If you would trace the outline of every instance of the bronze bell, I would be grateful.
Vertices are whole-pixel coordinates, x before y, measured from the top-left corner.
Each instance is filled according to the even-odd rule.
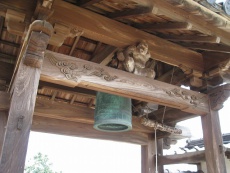
[[[94,128],[101,131],[114,132],[118,132],[127,131],[132,129],[132,116],[131,103],[131,99],[115,95],[105,93],[101,92],[97,92],[96,101],[96,106],[94,118],[95,122],[94,123]]]

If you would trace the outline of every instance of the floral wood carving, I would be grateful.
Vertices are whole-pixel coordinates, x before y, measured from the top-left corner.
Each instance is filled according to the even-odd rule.
[[[223,108],[223,103],[227,100],[230,95],[230,84],[225,84],[227,85],[220,86],[216,88],[211,91],[210,90],[209,96],[211,109],[217,111]]]
[[[187,91],[183,91],[178,88],[174,88],[173,90],[169,91],[165,91],[168,95],[173,97],[173,96],[182,98],[184,100],[188,100],[190,103],[191,104],[195,106],[196,106],[201,103],[205,103],[207,100],[207,98],[205,97],[201,98],[197,98],[197,96],[193,95],[189,95],[189,94],[185,92]]]
[[[190,95],[183,90],[178,89],[180,88],[175,88],[171,90],[166,90],[159,87],[148,82],[139,82],[135,80],[119,77],[114,75],[110,75],[105,69],[91,65],[87,64],[79,65],[73,62],[69,61],[58,60],[52,53],[47,53],[46,52],[45,57],[49,59],[50,62],[58,68],[59,68],[61,73],[63,73],[68,80],[78,81],[83,75],[86,76],[96,76],[106,81],[115,81],[122,84],[127,84],[135,87],[139,87],[150,91],[159,91],[159,93],[163,91],[164,92],[168,95],[172,97],[175,97],[180,98],[188,102],[195,107],[199,104],[206,103],[207,101],[207,97],[205,96],[202,98],[198,98],[194,95]]]
[[[46,55],[45,55],[50,61],[53,65],[57,66],[67,79],[77,81],[81,76],[82,75],[92,76],[96,76],[101,78],[107,81],[112,81],[118,78],[116,77],[118,76],[113,76],[111,75],[102,68],[95,68],[89,65],[85,65],[79,66],[75,63],[67,61],[59,61],[54,55],[50,53],[46,53]]]

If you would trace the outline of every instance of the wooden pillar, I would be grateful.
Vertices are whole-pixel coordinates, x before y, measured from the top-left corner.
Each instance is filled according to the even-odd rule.
[[[154,173],[155,171],[155,164],[154,162],[155,158],[154,160],[155,152],[155,143],[154,143],[155,141],[154,136],[150,135],[149,134],[148,144],[146,145],[141,146],[141,173]]]
[[[209,102],[210,110],[209,114],[206,115],[201,117],[202,122],[203,134],[205,149],[205,154],[207,169],[208,173],[227,173],[226,168],[225,161],[224,156],[225,158],[225,153],[223,149],[222,133],[221,132],[219,119],[218,110],[222,108],[223,107],[223,103],[229,96],[230,92],[230,86],[228,83],[227,85],[221,86],[214,89],[209,92]]]
[[[158,156],[163,156],[163,137],[162,139],[158,139],[157,142],[157,150]],[[160,163],[158,161],[158,172],[160,173],[164,173],[164,166]]]
[[[32,122],[33,115],[37,91],[40,74],[45,51],[53,28],[50,24],[44,21],[36,21],[31,24],[23,45],[19,58],[21,60],[18,64],[18,68],[15,80],[14,81],[14,87],[11,100],[6,128],[2,150],[0,164],[0,173],[23,173],[27,149],[29,135]]]

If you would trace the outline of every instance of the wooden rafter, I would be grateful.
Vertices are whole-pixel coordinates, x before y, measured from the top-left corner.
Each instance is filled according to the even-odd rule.
[[[191,42],[199,42],[197,43],[201,42],[200,43],[204,42],[209,43],[220,43],[220,38],[215,36],[205,36],[189,35],[165,35],[160,37],[171,41],[176,41]]]
[[[153,58],[176,66],[180,66],[182,64],[187,67],[195,70],[202,71],[203,69],[203,60],[200,54],[164,40],[152,35],[136,29],[116,21],[107,18],[102,16],[78,7],[68,3],[60,0],[56,0],[53,5],[54,13],[50,19],[52,21],[62,21],[70,25],[78,28],[84,32],[83,36],[102,42],[115,47],[125,47],[130,45],[135,44],[141,40],[145,40],[149,45],[149,49],[151,54]],[[71,16],[75,16],[78,20],[74,20]]]
[[[202,44],[196,43],[184,43],[180,45],[183,45],[185,47],[197,50],[213,51],[215,52],[230,53],[230,45],[217,44],[213,43],[206,43]]]
[[[92,57],[91,61],[96,63],[100,63],[101,64],[106,65],[111,61],[114,54],[118,49],[118,48],[111,46],[106,46],[103,51],[102,51],[98,53],[94,56]]]
[[[61,54],[47,51],[41,77],[41,80],[69,86],[73,87],[77,86],[81,87],[123,96],[139,100],[165,105],[183,110],[189,112],[201,115],[207,113],[208,111],[207,103],[206,99],[206,95],[199,93],[187,90],[168,84],[154,80],[149,78],[145,78],[129,73],[119,70],[114,69],[90,62],[83,60],[78,59]],[[61,65],[57,66],[60,63],[65,61],[75,66],[76,64],[79,70],[72,69],[65,71]]]

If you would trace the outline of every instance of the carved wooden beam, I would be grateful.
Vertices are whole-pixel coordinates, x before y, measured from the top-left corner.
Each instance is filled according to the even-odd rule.
[[[52,33],[52,27],[49,23],[39,21],[35,21],[30,28],[32,28],[26,38],[29,39],[24,42],[27,43],[25,50],[22,50],[23,54],[22,59],[18,66],[17,74],[14,83],[14,90],[12,94],[11,102],[9,110],[8,122],[7,123],[5,136],[3,144],[1,157],[0,162],[0,173],[12,172],[23,173],[29,136],[30,130],[33,114],[39,79],[41,70],[42,56],[44,56],[44,50],[46,49],[50,35],[47,34]],[[13,156],[20,156],[20,160],[19,158]],[[23,64],[26,63],[27,65]]]
[[[148,78],[146,78],[132,74],[122,71],[114,69],[90,62],[61,54],[48,51],[47,50],[46,54],[41,77],[41,80],[63,85],[74,87],[77,86],[81,87],[123,96],[147,102],[150,102],[168,106],[180,109],[187,112],[191,112],[197,114],[202,115],[208,112],[207,99],[206,95],[184,89]]]
[[[227,100],[230,95],[230,84],[227,84],[220,86],[214,89],[209,92],[210,103],[211,109],[217,111],[223,108],[223,103]]]
[[[78,29],[84,32],[83,36],[102,42],[115,47],[123,48],[130,45],[135,44],[141,40],[144,40],[148,43],[150,52],[153,58],[176,66],[183,64],[189,68],[198,70],[199,71],[203,71],[203,60],[200,54],[159,38],[153,35],[149,34],[108,18],[102,16],[87,10],[78,7],[66,2],[59,0],[55,0],[53,7],[55,11],[49,20],[54,23],[57,21],[61,21],[65,24]],[[75,15],[75,18],[71,17]],[[167,51],[164,50],[167,48]],[[77,20],[74,19],[77,18]]]

